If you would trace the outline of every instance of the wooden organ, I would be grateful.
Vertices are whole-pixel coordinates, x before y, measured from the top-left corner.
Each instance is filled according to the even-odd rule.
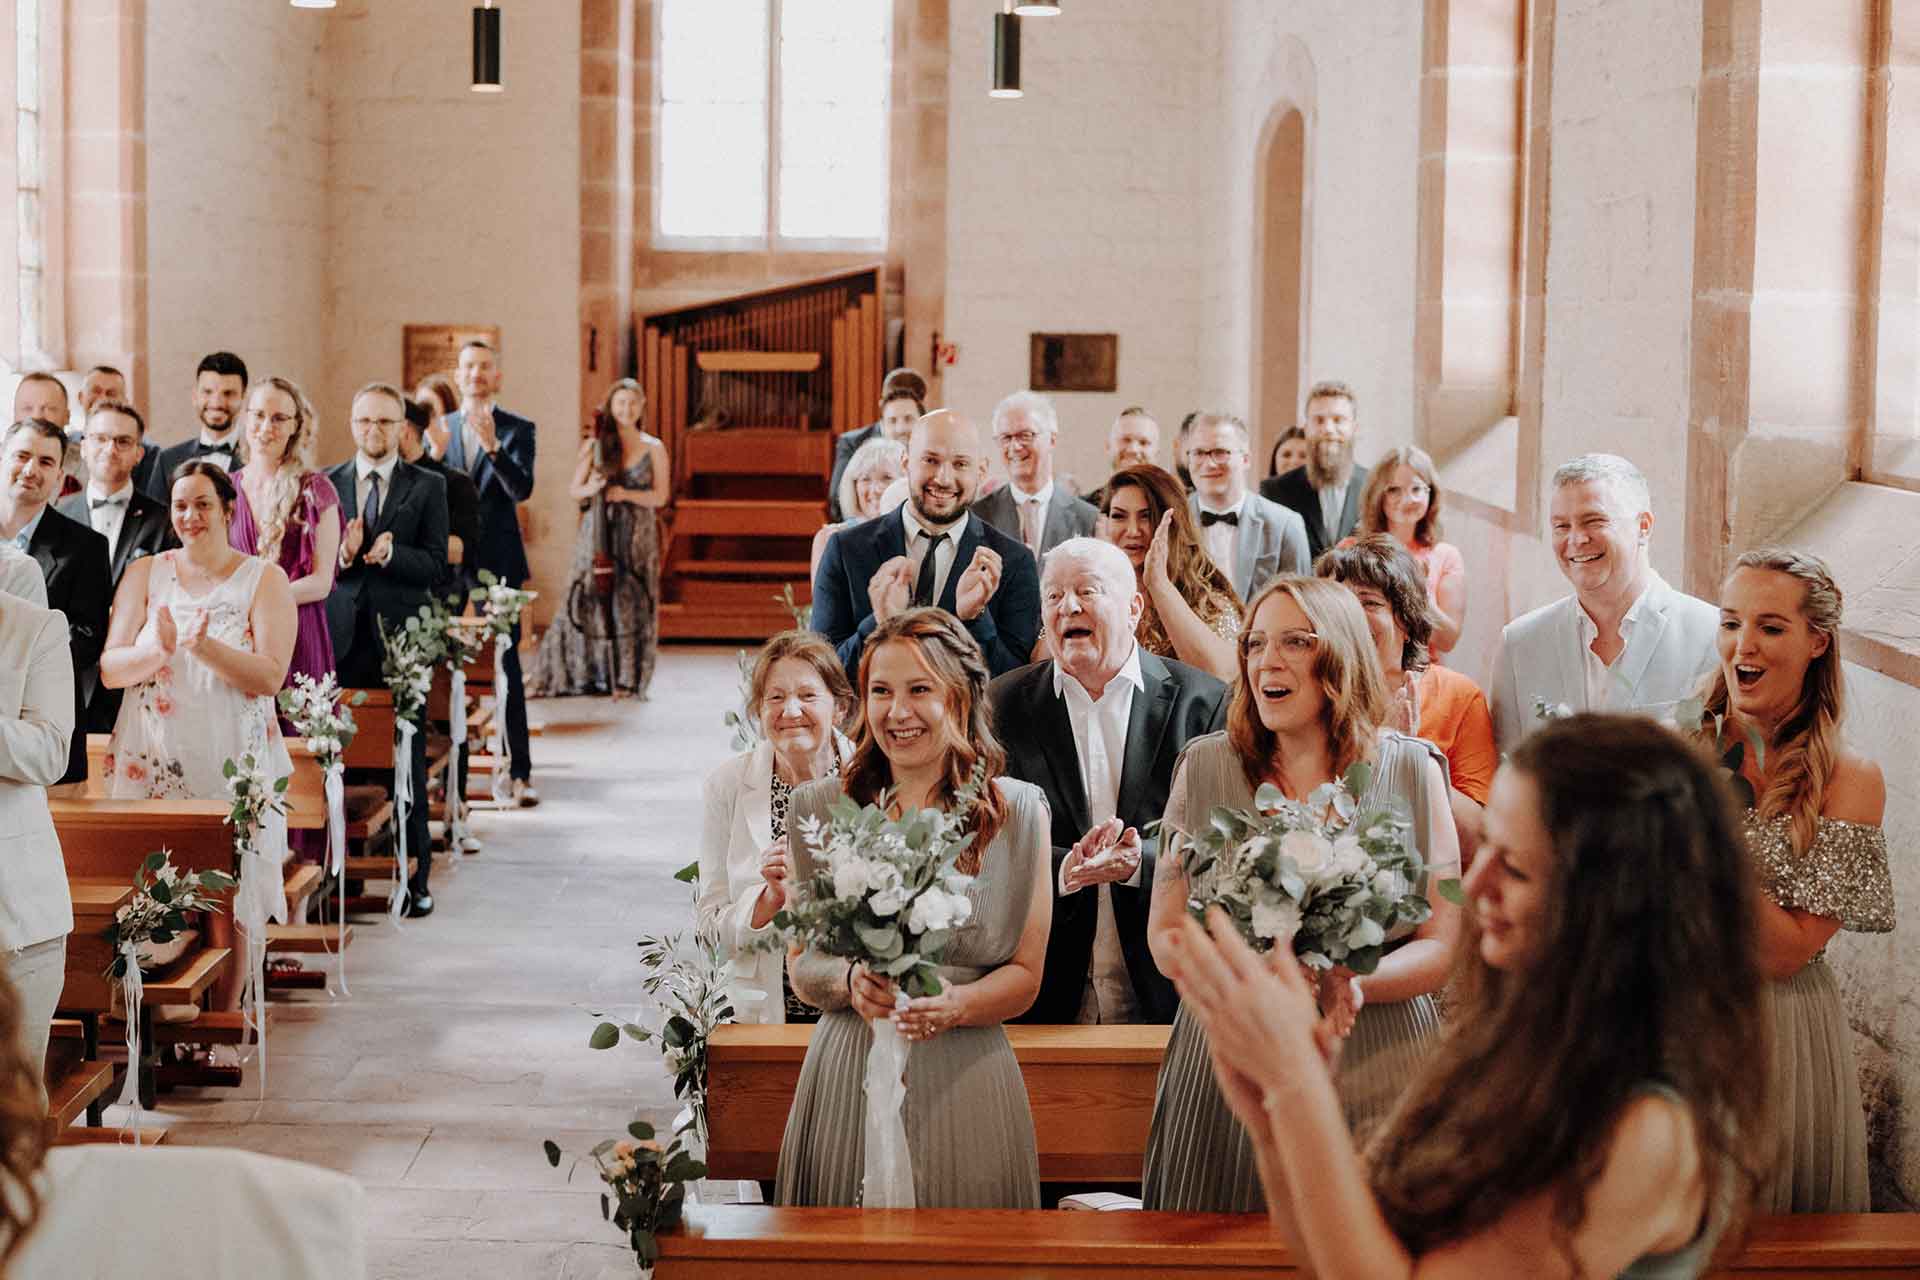
[[[878,264],[645,317],[641,323],[638,373],[649,400],[649,429],[663,439],[672,464],[672,500],[663,513],[662,638],[759,640],[794,625],[785,593],[799,606],[810,602],[809,551],[813,534],[827,519],[827,491],[837,435],[874,421],[884,372],[882,270]]]

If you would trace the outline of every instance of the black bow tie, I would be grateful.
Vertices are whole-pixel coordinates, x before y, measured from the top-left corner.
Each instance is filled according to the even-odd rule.
[[[233,443],[222,443],[210,444],[204,441],[198,441],[194,453],[195,457],[216,453],[225,454],[230,458],[234,455],[235,449]]]
[[[129,497],[124,495],[104,498],[93,498],[89,500],[91,510],[97,510],[103,507],[121,506],[125,508],[129,503]]]
[[[1239,512],[1215,512],[1203,509],[1200,513],[1200,521],[1203,528],[1218,523],[1223,523],[1237,527],[1239,520]]]

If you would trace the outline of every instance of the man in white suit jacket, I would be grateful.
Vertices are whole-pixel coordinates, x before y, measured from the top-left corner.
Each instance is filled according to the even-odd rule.
[[[1550,522],[1556,561],[1575,592],[1507,624],[1495,662],[1492,697],[1498,746],[1510,750],[1541,721],[1536,707],[1543,704],[1553,710],[1638,712],[1665,719],[1678,701],[1691,695],[1716,660],[1717,607],[1673,589],[1651,568],[1649,546],[1653,521],[1646,479],[1631,463],[1612,454],[1588,454],[1562,465],[1555,473]]]
[[[1281,574],[1310,574],[1312,560],[1306,527],[1298,513],[1249,491],[1247,478],[1250,459],[1248,431],[1240,419],[1221,413],[1197,414],[1187,436],[1186,457],[1195,487],[1189,506],[1200,528],[1203,547],[1228,576],[1243,602],[1249,602],[1270,579]]]

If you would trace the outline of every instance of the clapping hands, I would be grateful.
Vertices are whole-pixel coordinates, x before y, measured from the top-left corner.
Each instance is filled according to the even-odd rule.
[[[1061,866],[1060,885],[1062,893],[1071,893],[1083,888],[1104,883],[1119,883],[1129,880],[1141,868],[1142,844],[1138,830],[1115,818],[1095,826],[1069,851]]]
[[[907,556],[901,555],[892,558],[880,565],[869,581],[869,598],[876,623],[884,622],[910,607],[915,578],[914,562]]]
[[[956,588],[955,614],[963,622],[972,621],[984,610],[1000,585],[1002,570],[1002,561],[999,554],[984,546],[977,548]]]

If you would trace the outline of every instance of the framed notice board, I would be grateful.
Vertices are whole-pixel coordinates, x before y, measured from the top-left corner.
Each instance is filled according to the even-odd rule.
[[[1117,390],[1117,333],[1032,333],[1030,337],[1030,389],[1037,391],[1113,392]]]
[[[424,378],[436,372],[452,373],[456,366],[459,349],[468,341],[476,339],[488,342],[497,352],[500,348],[500,329],[497,325],[408,324],[403,326],[403,389],[410,391]]]

